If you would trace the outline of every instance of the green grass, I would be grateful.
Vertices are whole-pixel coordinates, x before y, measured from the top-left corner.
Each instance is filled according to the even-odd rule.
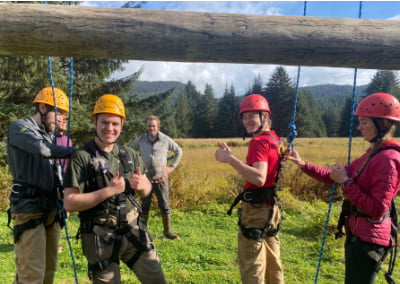
[[[157,210],[153,210],[149,222],[149,229],[153,236],[168,283],[240,283],[239,273],[236,256],[237,240],[237,217],[225,215],[230,204],[217,205],[212,203],[206,206],[199,206],[198,208],[173,210],[173,230],[181,236],[181,240],[173,241],[165,239],[162,235],[161,219]],[[284,208],[284,219],[282,223],[280,235],[281,243],[281,255],[285,273],[286,283],[313,283],[316,271],[321,244],[322,231],[327,211],[327,204],[321,201],[313,202],[299,201],[287,192],[281,192],[282,201]],[[343,245],[344,239],[335,240],[333,236],[340,207],[340,204],[334,204],[319,274],[318,283],[343,283],[344,268],[343,253]],[[13,248],[11,232],[6,226],[6,212],[0,216],[0,223],[5,225],[0,227],[0,249],[2,256],[0,262],[0,283],[11,283],[15,274]],[[75,258],[79,283],[89,283],[86,274],[86,261],[81,252],[80,243],[73,239],[76,233],[78,224],[76,214],[72,214],[68,222],[68,227]],[[63,250],[59,254],[59,268],[56,275],[56,283],[74,283],[74,275],[68,247],[65,237],[65,231],[63,231],[62,246]],[[123,283],[139,283],[134,274],[121,264],[121,269],[123,276]],[[385,283],[382,272],[380,272],[376,283]],[[395,278],[400,280],[400,274],[395,270]],[[385,272],[388,266],[384,264]]]
[[[217,142],[223,139],[182,139],[178,141],[183,145],[184,154],[178,169],[170,176],[173,230],[181,236],[180,241],[169,241],[162,236],[161,218],[157,209],[150,212],[149,229],[153,236],[167,280],[170,284],[240,283],[240,279],[236,253],[237,245],[237,217],[225,215],[237,192],[243,185],[243,179],[228,165],[216,162],[214,156]],[[323,200],[329,200],[330,188],[300,173],[292,163],[286,164],[281,181],[282,189],[280,193],[284,211],[284,219],[281,226],[280,238],[281,242],[281,256],[284,269],[286,283],[310,284],[314,282],[321,244],[321,240],[328,206]],[[337,201],[333,206],[323,253],[318,280],[319,284],[343,283],[344,265],[343,238],[339,240],[333,239],[341,204]],[[0,283],[12,283],[15,271],[13,246],[11,231],[6,227],[7,217],[5,211],[8,207],[10,186],[11,181],[7,167],[0,167],[0,261]],[[296,148],[305,160],[309,160],[319,165],[328,166],[336,162],[346,163],[347,139],[341,138],[297,138]],[[77,214],[72,214],[68,222],[68,228],[75,259],[79,283],[88,283],[85,258],[82,254],[80,244],[74,238],[78,228]],[[67,284],[74,283],[74,275],[64,230],[62,236],[62,251],[59,255],[59,264],[55,284]],[[229,139],[222,140],[231,144],[234,152],[239,158],[244,159],[247,151],[242,139]],[[353,140],[353,158],[363,153],[368,145],[359,138]],[[123,283],[139,283],[134,274],[121,264]],[[376,284],[386,284],[383,274],[387,269],[386,262],[377,279]],[[395,280],[400,280],[399,262],[397,260],[394,275]],[[340,191],[334,200],[340,200]]]

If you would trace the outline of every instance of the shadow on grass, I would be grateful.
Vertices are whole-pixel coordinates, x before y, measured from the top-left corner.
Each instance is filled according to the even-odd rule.
[[[284,227],[283,231],[287,234],[288,234],[292,235],[296,237],[300,236],[304,239],[308,241],[314,241],[318,239],[322,236],[323,232],[323,225],[315,223],[310,223],[308,224],[303,224],[303,226],[299,225],[300,226],[290,226],[290,228],[286,228]],[[327,235],[332,235],[335,233],[336,229],[336,225],[328,225]]]
[[[13,249],[14,245],[10,243],[11,244],[0,244],[0,253],[3,252],[8,252],[13,251]]]

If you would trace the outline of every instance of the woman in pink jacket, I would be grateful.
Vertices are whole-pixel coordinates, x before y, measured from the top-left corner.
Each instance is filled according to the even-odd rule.
[[[349,166],[343,166],[339,164],[332,165],[331,169],[326,169],[302,160],[298,152],[294,151],[286,155],[286,159],[292,161],[299,166],[304,173],[320,181],[331,185],[335,182],[341,185],[348,205],[345,214],[346,241],[345,246],[345,284],[361,283],[366,284],[374,282],[377,273],[384,258],[394,244],[391,238],[391,223],[390,211],[393,198],[397,195],[400,185],[400,144],[393,137],[395,122],[400,121],[400,103],[395,97],[386,93],[376,93],[368,96],[360,102],[355,113],[358,117],[359,124],[357,128],[365,140],[371,143],[371,147],[360,157],[352,162]]]

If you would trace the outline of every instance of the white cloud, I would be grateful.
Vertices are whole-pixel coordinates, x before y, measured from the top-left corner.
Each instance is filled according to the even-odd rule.
[[[387,20],[400,20],[400,15],[396,15],[396,16],[390,18]]]
[[[203,92],[206,84],[211,84],[214,90],[216,97],[221,97],[226,87],[234,86],[237,95],[242,95],[251,87],[253,79],[260,74],[264,84],[267,82],[277,66],[273,65],[233,64],[209,63],[191,63],[169,62],[143,61],[130,61],[125,67],[125,71],[119,73],[113,74],[112,78],[117,79],[131,74],[139,70],[140,66],[144,66],[144,71],[138,80],[145,81],[178,81],[184,83],[190,81],[197,87],[198,91]],[[299,86],[308,86],[324,84],[353,85],[354,77],[354,69],[348,68],[312,67],[301,66]],[[369,83],[376,71],[377,70],[357,69],[357,85],[364,85]],[[297,66],[284,66],[294,84],[296,83],[297,77]]]

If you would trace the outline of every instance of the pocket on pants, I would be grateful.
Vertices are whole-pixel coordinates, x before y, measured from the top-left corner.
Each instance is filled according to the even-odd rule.
[[[99,235],[93,233],[90,233],[86,234],[82,234],[81,237],[82,246],[82,250],[87,259],[89,264],[97,263],[98,262],[111,256],[113,245],[112,243],[110,244],[103,240]]]

